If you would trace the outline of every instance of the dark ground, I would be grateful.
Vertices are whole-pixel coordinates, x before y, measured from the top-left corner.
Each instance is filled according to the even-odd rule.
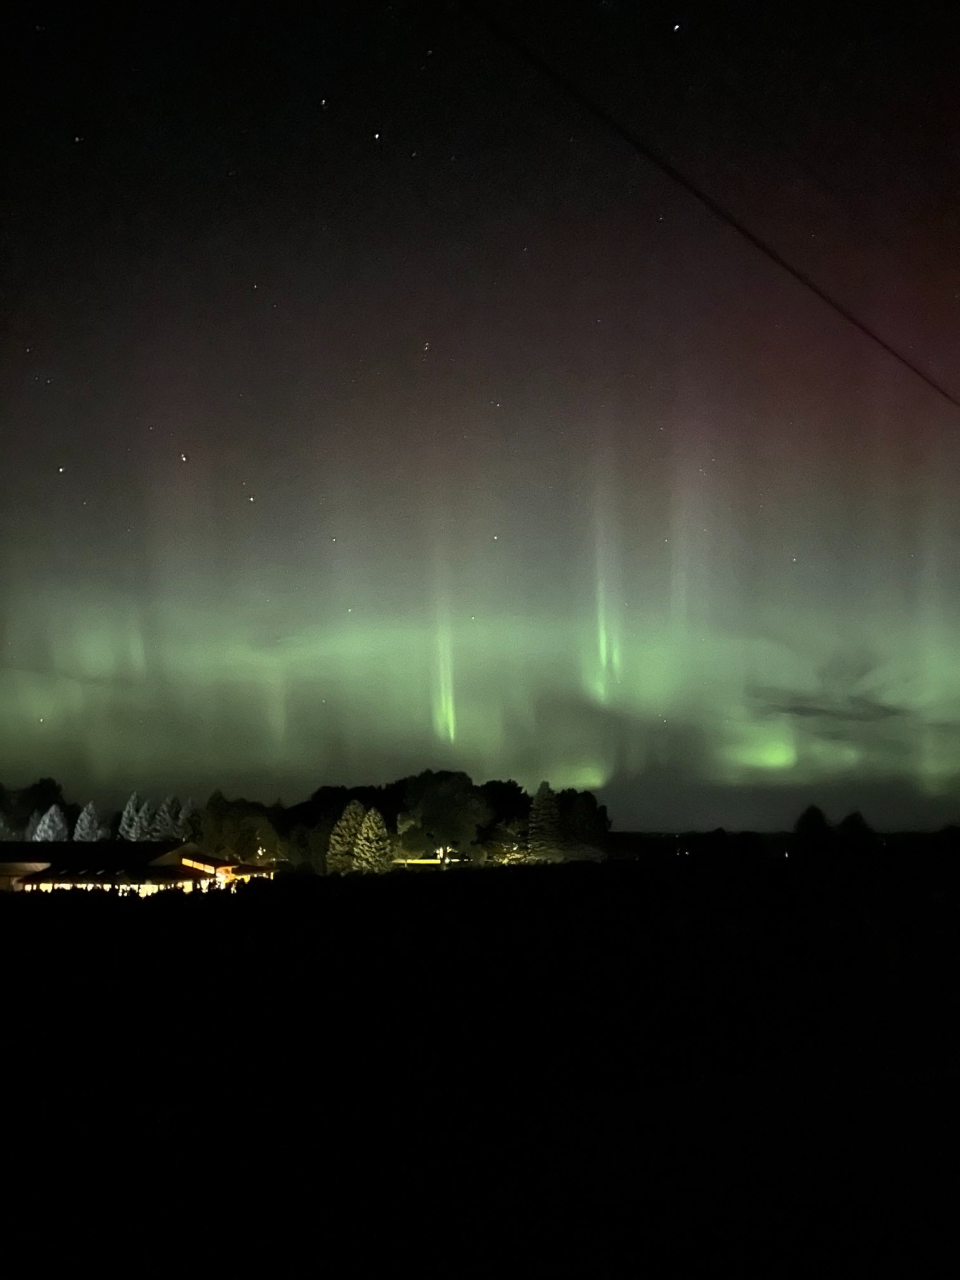
[[[280,1275],[302,1265],[342,1275],[389,1269],[427,1274],[628,1275],[650,1262],[659,1274],[731,1264],[772,1274],[869,1275],[895,1258],[925,1274],[949,1242],[956,1175],[955,1091],[957,1082],[956,871],[948,854],[792,857],[733,850],[711,856],[652,855],[640,862],[259,884],[235,896],[117,900],[96,895],[1,895],[0,920],[8,1018],[5,1122],[10,1222],[23,1212],[49,1225],[31,1236],[37,1247],[104,1248],[128,1239],[140,1271],[169,1248],[203,1266],[221,1265],[234,1250]]]

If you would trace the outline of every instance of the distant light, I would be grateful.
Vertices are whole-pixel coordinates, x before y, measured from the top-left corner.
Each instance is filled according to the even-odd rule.
[[[680,24],[675,24],[673,28],[673,32],[678,32],[680,29]]]

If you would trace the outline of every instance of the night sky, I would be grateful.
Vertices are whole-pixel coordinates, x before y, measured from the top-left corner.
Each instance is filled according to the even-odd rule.
[[[839,5],[831,21],[783,18],[780,6],[603,4],[423,5],[278,6],[196,22],[169,7],[93,17],[26,6],[2,20],[2,78],[14,94],[3,123],[0,294],[3,465],[0,469],[0,777],[10,787],[53,774],[74,797],[117,806],[134,786],[146,795],[230,793],[295,802],[321,784],[382,782],[429,767],[596,790],[619,828],[785,827],[811,802],[835,819],[858,807],[876,827],[929,827],[960,818],[959,410],[710,212],[483,23],[486,12],[955,396],[960,395],[960,26],[917,4],[888,27],[877,7]]]

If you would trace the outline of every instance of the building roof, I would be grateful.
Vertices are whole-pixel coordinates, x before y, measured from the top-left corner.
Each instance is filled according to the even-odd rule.
[[[173,848],[166,847],[160,855],[151,859],[151,865],[158,866],[181,866],[184,858],[210,865],[215,868],[234,867],[238,865],[238,859],[220,854],[212,854],[191,841]]]
[[[22,879],[22,884],[63,884],[74,885],[97,884],[121,885],[182,883],[188,881],[203,881],[210,878],[202,872],[191,868],[176,866],[152,866],[136,868],[99,868],[95,865],[86,868],[51,866],[26,876]]]
[[[97,842],[0,842],[0,869],[8,862],[31,862],[78,870],[92,866],[115,869],[144,867],[171,849],[171,842],[133,842],[122,840],[106,840]]]

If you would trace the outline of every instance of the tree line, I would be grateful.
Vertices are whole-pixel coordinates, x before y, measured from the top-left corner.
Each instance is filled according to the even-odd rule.
[[[110,820],[103,820],[92,802],[81,807],[67,802],[59,783],[48,778],[15,792],[0,786],[0,839],[46,843],[119,841],[134,842],[195,842],[213,854],[228,851],[246,863],[273,862],[318,873],[383,872],[395,864],[437,859],[499,864],[601,855],[610,823],[606,810],[591,793],[568,789],[556,791],[545,780],[532,796],[513,780],[475,784],[466,773],[427,770],[382,786],[321,787],[304,802],[290,806],[227,798],[218,790],[202,805],[169,796],[157,806],[135,792]]]

